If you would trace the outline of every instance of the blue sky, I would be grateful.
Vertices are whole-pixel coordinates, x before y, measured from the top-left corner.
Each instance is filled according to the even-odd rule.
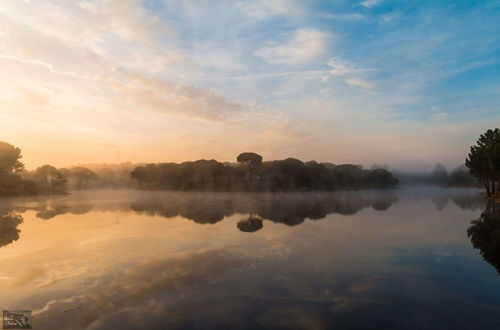
[[[64,165],[77,162],[154,161],[180,161],[198,158],[233,160],[239,152],[251,150],[262,154],[265,159],[292,157],[340,163],[384,163],[397,168],[424,169],[439,161],[451,167],[462,163],[468,148],[481,132],[500,124],[500,1],[296,1],[292,0],[218,1],[125,0],[121,1],[1,1],[0,68],[5,72],[0,95],[0,120],[5,126],[0,138],[22,147],[28,165],[36,166],[48,162]]]

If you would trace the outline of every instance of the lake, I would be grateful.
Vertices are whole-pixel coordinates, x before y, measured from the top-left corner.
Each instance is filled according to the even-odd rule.
[[[0,310],[32,310],[34,329],[276,329],[283,328],[306,329],[500,329],[500,278],[497,270],[500,233],[494,219],[470,224],[486,210],[486,203],[475,189],[440,189],[409,188],[397,190],[337,192],[333,193],[203,193],[116,191],[87,191],[59,197],[0,199]]]

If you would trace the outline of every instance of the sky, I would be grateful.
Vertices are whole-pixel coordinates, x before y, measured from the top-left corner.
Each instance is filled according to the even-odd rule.
[[[60,167],[83,163],[164,162],[209,159],[232,162],[240,152],[255,151],[268,160],[290,157],[336,163],[385,164],[398,169],[425,170],[440,162],[451,168],[462,164],[469,148],[483,131],[500,125],[500,1],[413,1],[367,0],[363,1],[235,0],[80,0],[0,0],[0,139],[20,147],[28,170],[48,163]]]

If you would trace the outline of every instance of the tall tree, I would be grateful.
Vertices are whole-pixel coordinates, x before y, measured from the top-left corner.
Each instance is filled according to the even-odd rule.
[[[20,161],[21,157],[21,150],[18,148],[8,143],[0,141],[0,174],[11,174],[16,173],[24,169],[24,164]]]
[[[250,179],[252,179],[253,171],[254,173],[255,168],[261,165],[262,163],[263,157],[258,154],[251,152],[245,152],[240,154],[237,158],[237,162],[244,164],[248,167],[250,176]]]
[[[485,187],[488,197],[494,196],[498,191],[497,187],[500,180],[500,129],[496,128],[497,129],[488,129],[485,133],[481,134],[476,144],[470,148],[470,151],[466,160],[466,165],[469,169],[471,174],[479,179]]]

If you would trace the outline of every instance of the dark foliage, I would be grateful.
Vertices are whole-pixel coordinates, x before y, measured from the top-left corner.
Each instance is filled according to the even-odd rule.
[[[17,227],[23,222],[23,218],[19,215],[14,214],[10,213],[0,214],[0,247],[7,245],[19,239],[20,230]]]
[[[5,142],[0,142],[0,196],[34,195],[38,193],[40,189],[33,181],[22,178],[18,173],[24,169],[24,165],[19,161],[22,158],[20,149]]]
[[[500,204],[490,202],[485,210],[481,215],[479,219],[471,221],[472,225],[467,231],[474,248],[479,249],[481,255],[485,261],[486,261],[496,268],[500,275]]]
[[[280,160],[262,162],[262,158],[258,155],[253,153],[243,153],[238,156],[238,164],[225,164],[212,160],[200,160],[192,162],[151,164],[135,167],[130,176],[137,181],[142,188],[177,190],[228,191],[302,191],[346,189],[377,188],[387,188],[395,185],[399,182],[387,169],[381,169],[367,170],[358,165],[346,164],[342,165],[324,164],[313,161],[305,163],[297,159],[291,158]]]
[[[500,129],[488,129],[485,133],[481,134],[476,144],[470,148],[470,151],[466,160],[466,165],[469,169],[471,174],[477,178],[478,178],[485,188],[488,197],[495,197],[500,190]]]

